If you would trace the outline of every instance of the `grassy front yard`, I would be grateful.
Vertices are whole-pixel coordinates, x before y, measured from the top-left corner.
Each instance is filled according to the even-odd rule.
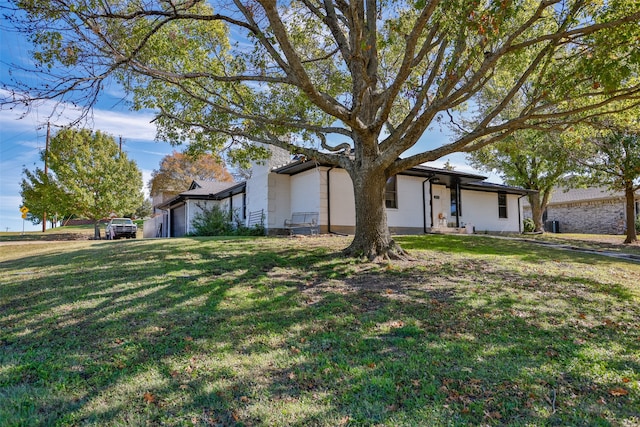
[[[599,425],[632,426],[640,423],[640,264],[484,236],[432,236],[398,237],[399,241],[417,260],[411,263],[372,264],[339,258],[339,250],[349,245],[346,237],[198,239],[49,242],[0,245],[0,425],[270,425],[274,426],[405,425]]]

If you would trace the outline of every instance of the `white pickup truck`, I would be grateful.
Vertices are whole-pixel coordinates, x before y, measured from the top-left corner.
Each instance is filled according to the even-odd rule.
[[[107,240],[113,240],[118,239],[122,237],[127,238],[136,238],[137,232],[137,225],[129,218],[112,218],[108,224],[107,224],[105,233]]]

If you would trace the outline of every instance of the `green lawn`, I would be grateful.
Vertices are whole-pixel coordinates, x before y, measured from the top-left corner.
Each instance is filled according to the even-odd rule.
[[[349,242],[346,237],[197,239],[50,242],[0,245],[0,426],[63,425],[252,425],[256,426],[425,425],[593,425],[632,426],[640,424],[640,264],[516,241],[479,236],[403,236],[397,239],[416,261],[378,265],[343,259],[338,254]]]

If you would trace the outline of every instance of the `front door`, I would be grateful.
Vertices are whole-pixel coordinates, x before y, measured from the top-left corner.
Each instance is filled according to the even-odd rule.
[[[447,197],[447,191],[445,186],[437,185],[432,185],[432,197],[433,215],[432,222],[434,227],[446,227],[448,220],[448,215],[449,205]]]

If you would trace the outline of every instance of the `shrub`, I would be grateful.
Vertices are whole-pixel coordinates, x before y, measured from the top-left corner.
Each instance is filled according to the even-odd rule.
[[[639,214],[636,218],[635,223],[636,232],[640,233],[640,216]]]
[[[203,208],[202,212],[195,214],[192,223],[194,230],[192,234],[198,236],[210,236],[231,235],[233,231],[233,227],[229,218],[229,213],[217,206],[213,206],[212,208]]]
[[[230,220],[229,217],[229,212],[217,206],[210,208],[203,208],[201,213],[195,214],[192,223],[194,230],[190,235],[199,236],[255,236],[264,235],[264,226],[262,223],[252,227],[247,227],[243,225],[237,216]]]
[[[535,224],[532,218],[525,218],[523,221],[523,231],[526,232],[534,232],[535,230]]]

